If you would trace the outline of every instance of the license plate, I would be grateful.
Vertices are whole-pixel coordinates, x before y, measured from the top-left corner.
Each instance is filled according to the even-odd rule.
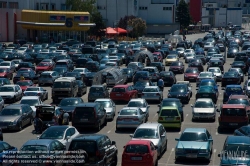
[[[231,126],[235,126],[239,124],[236,123],[230,123]]]
[[[170,120],[168,121],[173,120],[174,120],[174,118],[165,118],[165,120]]]
[[[208,94],[204,94],[203,97],[208,97],[209,95]]]
[[[197,158],[197,154],[187,154],[186,157],[189,158]]]
[[[88,119],[82,119],[79,121],[84,122],[88,121]]]
[[[196,78],[189,78],[190,80],[194,80]]]
[[[65,97],[60,97],[57,99],[63,99]]]
[[[121,94],[116,94],[116,96],[121,96]]]
[[[147,96],[154,96],[154,94],[147,94]]]
[[[139,161],[137,160],[142,160],[142,157],[131,157],[131,160],[136,160]]]

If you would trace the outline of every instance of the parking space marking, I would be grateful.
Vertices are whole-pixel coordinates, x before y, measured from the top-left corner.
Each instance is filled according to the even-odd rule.
[[[215,135],[218,135],[218,132],[216,131]]]
[[[172,149],[169,156],[167,161],[166,166],[168,166],[169,161],[171,156],[174,151],[174,148],[172,148]]]
[[[115,124],[114,126],[106,133],[110,133],[115,127]]]
[[[213,154],[214,152],[213,157],[213,165],[215,165],[215,159],[216,149],[214,149]]]
[[[189,114],[186,114],[186,118],[188,115]]]

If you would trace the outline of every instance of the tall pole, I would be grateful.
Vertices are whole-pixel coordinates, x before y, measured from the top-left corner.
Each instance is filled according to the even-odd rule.
[[[226,27],[228,24],[228,18],[227,13],[228,15],[228,0],[227,1],[227,3],[226,8],[227,6],[226,11]]]

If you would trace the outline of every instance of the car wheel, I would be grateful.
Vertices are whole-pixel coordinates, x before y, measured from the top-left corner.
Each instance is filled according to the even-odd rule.
[[[101,123],[99,121],[97,128],[96,126],[96,131],[100,131],[101,129]]]
[[[156,161],[155,166],[158,166],[158,159],[156,159]]]
[[[117,160],[117,156],[116,154],[112,162],[111,166],[117,166],[118,158]]]
[[[22,123],[20,122],[18,130],[21,131],[22,131],[23,127],[22,128]]]
[[[16,101],[16,97],[14,96],[12,100],[12,103],[15,103]]]
[[[107,120],[105,118],[104,125],[105,126],[107,126]]]
[[[48,100],[48,93],[45,98],[45,100]]]

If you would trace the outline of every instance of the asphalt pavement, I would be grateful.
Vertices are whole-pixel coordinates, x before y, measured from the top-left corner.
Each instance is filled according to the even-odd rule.
[[[182,128],[181,132],[167,129],[168,145],[167,151],[164,154],[159,161],[159,166],[166,165],[164,166],[181,165],[219,165],[220,161],[218,154],[222,149],[225,140],[227,136],[233,134],[231,133],[222,134],[217,132],[218,124],[218,114],[215,122],[192,122],[192,110],[190,104],[194,104],[195,100],[196,88],[196,84],[191,82],[193,95],[189,103],[184,106],[184,120],[182,124]],[[186,128],[190,128],[191,127],[196,128],[198,127],[207,128],[211,134],[213,138],[213,153],[211,159],[209,163],[197,160],[184,160],[177,163],[175,160],[175,153],[174,151],[176,144],[175,138],[179,138],[182,131]],[[122,165],[121,164],[121,158],[123,151],[123,147],[130,139],[129,134],[133,134],[134,130],[127,130],[116,132],[115,127],[115,120],[109,122],[105,127],[101,129],[98,133],[107,135],[111,140],[116,142],[118,149],[118,166]],[[32,139],[36,139],[37,135],[32,133],[34,126],[29,126],[18,132],[4,132],[4,140],[13,146],[20,148],[27,140]],[[156,122],[158,117],[157,111],[159,110],[158,103],[150,103],[149,116],[149,122]],[[205,37],[205,33],[197,34],[187,35],[187,40],[191,40],[194,42],[196,39]],[[217,103],[218,107],[222,103],[223,95],[223,91],[221,88],[221,84],[222,83],[218,82],[219,86],[219,95]],[[230,64],[233,62],[233,58],[229,58],[224,66],[224,70],[226,71],[230,68]],[[51,96],[51,87],[45,87],[49,94],[49,99],[44,102],[48,104],[52,103]],[[116,108],[117,112],[123,108],[127,103],[117,103]],[[178,81],[184,80],[183,74],[177,74],[176,77]],[[170,87],[164,87],[164,98],[166,98]],[[83,98],[84,102],[87,102],[87,94],[81,97]],[[81,131],[82,134],[91,133],[95,132],[89,131]],[[207,66],[205,64],[204,69],[206,70]],[[187,68],[187,63],[184,67]],[[169,67],[166,67],[167,72]]]

